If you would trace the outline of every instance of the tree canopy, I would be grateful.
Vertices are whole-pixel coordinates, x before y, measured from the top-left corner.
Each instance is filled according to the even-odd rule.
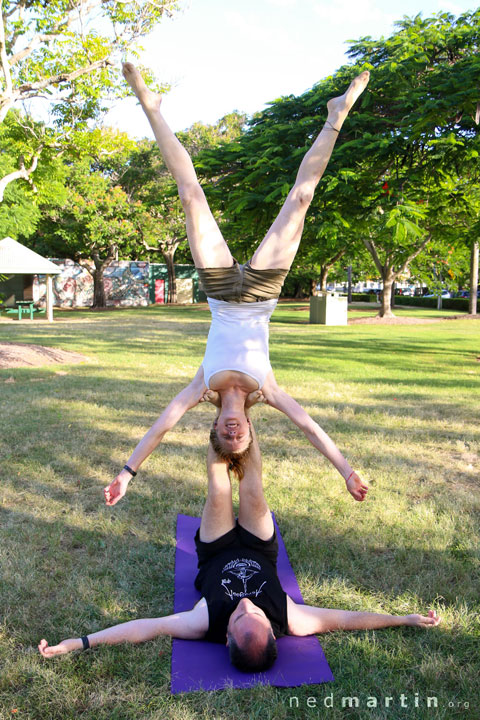
[[[197,123],[179,136],[193,157],[199,175],[208,181],[206,191],[231,250],[240,259],[246,259],[268,230],[294,182],[299,163],[324,123],[327,99],[343,93],[353,77],[366,68],[372,71],[371,82],[347,120],[308,214],[295,267],[313,282],[325,285],[328,272],[338,263],[349,264],[369,253],[368,272],[373,265],[383,281],[382,315],[390,312],[390,295],[395,282],[413,264],[414,271],[434,284],[442,277],[464,278],[467,253],[475,259],[480,225],[479,185],[480,55],[480,14],[480,10],[457,17],[445,12],[430,18],[402,18],[389,38],[362,38],[349,44],[350,62],[300,96],[280,97],[247,121],[244,115],[231,112],[212,127]],[[124,251],[131,256],[160,251],[172,272],[175,251],[187,254],[184,225],[176,190],[154,143],[147,140],[130,146],[113,133],[85,133],[87,120],[97,116],[109,95],[124,93],[117,73],[112,72],[111,53],[143,35],[165,14],[176,8],[173,2],[123,2],[112,0],[58,0],[51,2],[5,2],[4,29],[10,28],[11,38],[5,43],[3,85],[0,77],[0,96],[9,107],[22,96],[32,99],[46,91],[55,115],[55,128],[35,123],[11,110],[4,123],[0,142],[12,141],[0,167],[0,194],[14,178],[24,177],[25,193],[33,193],[41,154],[44,177],[57,173],[54,151],[61,152],[68,169],[68,193],[77,192],[76,210],[71,215],[80,223],[78,191],[85,199],[89,192],[103,207],[102,192],[112,191],[119,216],[136,227],[135,242],[125,244]],[[25,212],[26,228],[35,224],[35,213],[19,200],[18,213]],[[88,156],[88,171],[94,177],[89,184],[78,156]],[[96,12],[103,20],[97,31],[91,24]],[[88,201],[82,207],[82,218],[87,216]]]
[[[35,173],[47,148],[58,147],[70,141],[72,130],[86,127],[86,123],[97,117],[106,109],[108,99],[124,97],[127,91],[118,71],[118,59],[126,52],[135,56],[139,40],[151,31],[164,15],[171,15],[178,5],[172,0],[47,0],[3,0],[0,22],[0,122],[4,121],[9,111],[16,107],[22,107],[22,114],[13,115],[22,130],[29,151],[18,158],[16,171],[3,176],[3,185],[18,179],[28,180]],[[54,140],[48,130],[41,133],[38,124],[36,133],[30,132],[32,123],[31,118],[45,115],[45,109],[50,113],[49,127],[58,131]],[[148,79],[153,82],[151,74],[147,72]]]
[[[378,39],[364,38],[351,44],[349,55],[354,64],[346,65],[299,97],[287,96],[272,102],[267,109],[253,117],[237,143],[200,155],[199,166],[208,178],[218,177],[209,195],[222,211],[240,252],[248,254],[265,233],[293,184],[299,162],[321,127],[328,98],[343,93],[354,75],[367,68],[373,72],[370,84],[349,116],[309,211],[298,261],[316,256],[319,267],[356,238],[366,243],[384,283],[383,313],[388,313],[392,283],[430,242],[444,240],[449,208],[455,203],[455,193],[446,191],[446,185],[462,182],[478,163],[479,142],[477,125],[480,113],[480,58],[479,54],[480,10],[457,17],[445,12],[424,20],[420,15],[400,21],[391,37]]]
[[[76,144],[83,151],[66,154],[63,158],[65,178],[64,192],[58,196],[48,198],[41,207],[41,215],[33,238],[35,249],[57,257],[69,257],[86,267],[94,278],[94,306],[105,306],[103,275],[104,267],[119,256],[126,257],[136,252],[137,241],[136,222],[137,207],[131,204],[127,195],[119,184],[117,169],[127,162],[136,144],[123,133],[105,130],[90,133],[76,132]]]

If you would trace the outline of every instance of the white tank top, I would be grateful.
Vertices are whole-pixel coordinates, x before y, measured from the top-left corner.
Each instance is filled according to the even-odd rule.
[[[277,298],[259,302],[236,303],[207,298],[212,316],[212,320],[203,361],[204,376],[205,384],[209,389],[211,376],[221,371],[232,370],[242,372],[256,380],[260,389],[263,385],[267,375],[271,369],[269,358],[269,321],[277,302]]]

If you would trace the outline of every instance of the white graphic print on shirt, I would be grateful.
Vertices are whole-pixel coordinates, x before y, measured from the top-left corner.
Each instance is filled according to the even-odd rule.
[[[238,558],[226,564],[222,569],[222,573],[227,573],[234,576],[239,582],[232,581],[230,578],[222,578],[221,583],[227,596],[231,599],[253,596],[258,597],[267,581],[262,582],[257,588],[247,589],[247,583],[256,575],[261,572],[262,568],[259,563],[251,559],[242,558]]]

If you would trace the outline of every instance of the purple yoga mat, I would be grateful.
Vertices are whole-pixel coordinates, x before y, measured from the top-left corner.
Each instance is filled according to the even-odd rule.
[[[175,693],[203,690],[217,690],[230,687],[245,688],[259,684],[286,687],[327,682],[334,680],[320,644],[315,636],[302,637],[286,636],[278,639],[278,658],[271,669],[263,673],[242,673],[230,664],[227,646],[204,641],[174,639],[172,650],[172,669],[171,692]],[[189,611],[200,598],[200,593],[194,588],[194,581],[197,571],[197,559],[193,537],[201,523],[199,518],[179,514],[177,521],[177,539],[175,563],[175,579],[174,612]],[[282,587],[295,602],[303,604],[303,599],[275,519],[279,544],[277,568]]]

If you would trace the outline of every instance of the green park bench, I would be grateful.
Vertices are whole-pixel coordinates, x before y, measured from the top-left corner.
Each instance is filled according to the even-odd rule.
[[[1,310],[4,310],[7,315],[12,314],[18,316],[18,320],[21,320],[24,315],[29,315],[32,321],[34,313],[38,313],[40,314],[45,313],[45,308],[40,308],[36,307],[33,301],[16,301],[15,306],[2,306]]]

